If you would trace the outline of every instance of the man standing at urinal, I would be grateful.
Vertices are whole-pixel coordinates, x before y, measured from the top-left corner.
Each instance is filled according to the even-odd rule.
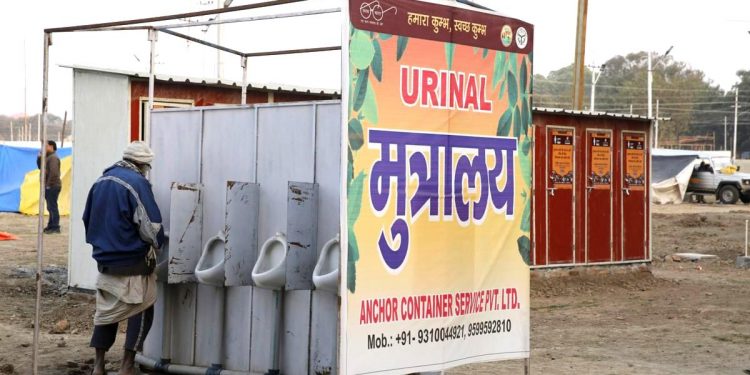
[[[96,310],[91,345],[96,351],[96,356],[93,375],[105,374],[104,360],[105,354],[115,342],[119,321],[128,320],[123,359],[119,374],[124,375],[135,374],[135,354],[141,350],[153,320],[153,305],[156,299],[155,252],[164,243],[164,233],[161,223],[161,214],[156,204],[150,184],[145,176],[155,155],[145,142],[137,141],[127,146],[123,153],[123,159],[104,171],[103,175],[95,182],[89,193],[83,217],[87,242],[93,246],[93,257],[97,262],[99,273],[97,280]]]

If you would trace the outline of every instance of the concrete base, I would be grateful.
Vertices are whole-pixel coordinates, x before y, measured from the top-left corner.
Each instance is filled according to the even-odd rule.
[[[750,256],[738,256],[736,260],[736,266],[739,268],[750,268]]]

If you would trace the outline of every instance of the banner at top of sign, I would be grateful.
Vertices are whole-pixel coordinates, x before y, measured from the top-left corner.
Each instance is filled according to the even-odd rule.
[[[353,26],[357,29],[451,43],[455,43],[494,50],[526,54],[533,50],[533,26],[526,22],[489,13],[426,2],[411,0],[350,0],[350,19]]]

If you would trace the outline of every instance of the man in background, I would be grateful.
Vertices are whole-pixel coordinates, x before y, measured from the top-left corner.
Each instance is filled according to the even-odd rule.
[[[51,234],[60,233],[58,201],[62,185],[60,167],[60,160],[56,153],[57,149],[56,142],[49,140],[46,145],[45,178],[45,197],[46,207],[49,214],[48,226],[44,229],[44,234]],[[41,169],[41,158],[42,152],[40,151],[37,161],[37,166]]]
[[[141,350],[153,320],[153,305],[156,300],[155,251],[161,247],[165,240],[160,211],[156,204],[150,183],[145,177],[155,156],[145,142],[137,141],[127,146],[123,153],[123,159],[105,170],[103,174],[90,189],[83,217],[86,233],[86,241],[93,246],[93,257],[97,263],[99,273],[96,282],[96,310],[94,318],[94,329],[90,346],[94,348],[96,354],[93,375],[105,375],[105,354],[115,342],[119,322],[128,320],[123,358],[119,375],[135,374],[135,353]]]

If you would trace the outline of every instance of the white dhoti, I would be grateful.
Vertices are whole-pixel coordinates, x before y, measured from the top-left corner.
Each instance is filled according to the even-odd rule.
[[[94,320],[94,325],[106,325],[120,322],[144,311],[154,304],[157,297],[155,273],[145,276],[118,276],[99,273],[96,283],[97,292],[96,297],[96,309]]]

